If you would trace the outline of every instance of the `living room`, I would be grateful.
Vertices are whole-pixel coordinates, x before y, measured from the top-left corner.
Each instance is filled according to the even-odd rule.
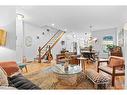
[[[3,16],[0,16],[0,20],[4,20],[0,24],[1,31],[6,30],[6,44],[1,44],[0,51],[0,55],[1,67],[4,66],[4,61],[8,61],[3,69],[7,70],[9,68],[7,65],[9,62],[14,61],[17,63],[21,74],[27,79],[37,86],[34,88],[47,89],[124,89],[126,82],[125,71],[123,69],[125,69],[126,58],[127,54],[124,52],[126,49],[126,37],[125,37],[127,29],[126,30],[127,15],[126,11],[127,7],[123,6],[22,6],[18,7],[0,7]],[[111,63],[118,63],[124,67],[120,67],[124,72],[119,74],[113,74],[105,73],[99,66],[102,61],[105,65],[108,60],[110,65]],[[14,68],[9,71],[9,76],[15,75],[16,69]],[[113,53],[109,50],[112,48],[118,52]],[[113,62],[112,59],[118,59]],[[13,62],[9,64],[14,64]],[[101,71],[98,73],[97,71]]]

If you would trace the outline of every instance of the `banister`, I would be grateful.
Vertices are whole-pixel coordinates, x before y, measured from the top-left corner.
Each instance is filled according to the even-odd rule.
[[[60,36],[59,34],[59,36],[55,42],[50,48],[51,50],[53,47],[59,40],[63,35],[65,32],[62,32]],[[46,51],[42,57],[41,55],[41,58],[45,57],[43,56],[49,51]]]
[[[55,33],[51,38],[43,47],[39,49],[40,51],[50,42],[59,31]]]
[[[59,36],[55,42],[51,47],[51,49],[52,49],[54,45],[58,42],[65,32],[62,32],[60,36],[59,34]]]
[[[52,37],[42,48],[40,46],[38,50],[39,53],[38,62],[41,63],[41,60],[49,50],[47,50],[42,56],[41,53],[42,49],[54,38],[57,34],[58,32],[59,34],[59,31],[55,33]],[[57,38],[53,45],[50,46],[50,49],[54,48],[53,47],[59,40],[63,35],[65,32],[61,32],[61,33]]]

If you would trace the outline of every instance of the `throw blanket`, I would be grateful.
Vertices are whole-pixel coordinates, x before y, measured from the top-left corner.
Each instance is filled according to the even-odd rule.
[[[9,85],[10,86],[14,87],[18,89],[30,89],[28,90],[36,89],[40,89],[40,88],[27,79],[21,74],[17,74],[19,75],[16,75],[12,77],[8,77]]]

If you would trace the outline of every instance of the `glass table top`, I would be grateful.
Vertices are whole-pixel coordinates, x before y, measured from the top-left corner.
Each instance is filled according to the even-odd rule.
[[[58,64],[54,65],[52,70],[54,71],[52,72],[63,75],[68,75],[77,74],[81,72],[82,72],[82,68],[78,65],[68,65],[68,71],[65,71],[64,69],[64,65],[62,64]]]

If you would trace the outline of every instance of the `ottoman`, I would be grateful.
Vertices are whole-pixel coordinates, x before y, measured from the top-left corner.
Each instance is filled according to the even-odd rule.
[[[106,89],[110,87],[111,85],[111,78],[109,78],[109,77],[95,71],[96,70],[89,69],[87,70],[86,71],[86,77],[91,80],[94,84],[94,87],[97,89]]]

